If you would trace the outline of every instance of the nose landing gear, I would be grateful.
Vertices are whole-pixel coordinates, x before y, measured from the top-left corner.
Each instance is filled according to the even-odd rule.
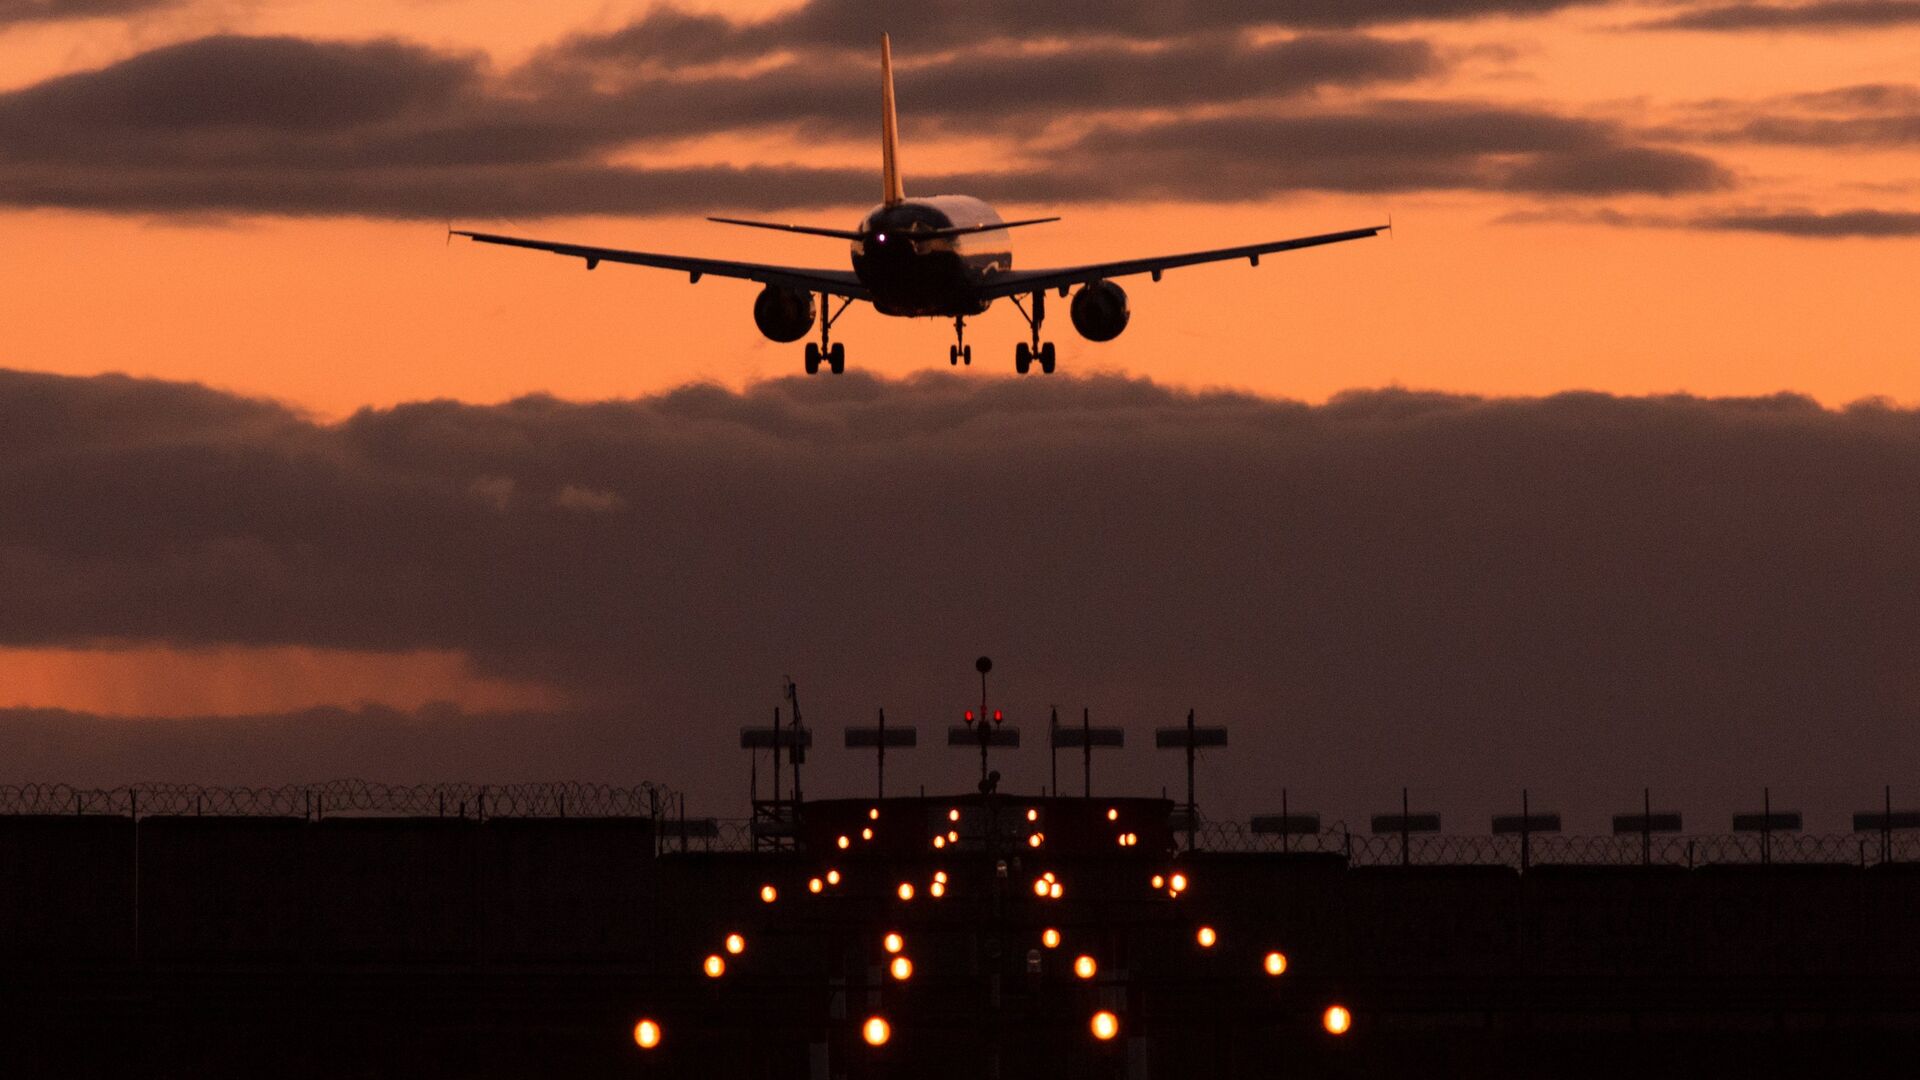
[[[1045,295],[1043,291],[1031,294],[1032,305],[1031,312],[1021,302],[1017,295],[1010,298],[1029,323],[1032,343],[1021,343],[1016,346],[1015,361],[1016,372],[1023,375],[1028,373],[1032,364],[1037,361],[1043,374],[1052,374],[1055,369],[1056,355],[1053,343],[1040,341],[1040,331],[1045,315]]]
[[[843,298],[837,310],[831,308],[831,297],[823,292],[821,296],[821,340],[818,344],[808,343],[805,349],[805,370],[808,375],[817,374],[824,359],[832,375],[843,374],[845,367],[845,345],[830,343],[830,331],[832,326],[852,302],[852,298]]]
[[[956,344],[950,347],[949,361],[951,366],[962,363],[970,366],[971,360],[971,348],[964,343],[964,316],[955,318]]]

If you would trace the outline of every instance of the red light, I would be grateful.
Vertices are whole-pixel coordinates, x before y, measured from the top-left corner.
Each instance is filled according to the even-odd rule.
[[[997,724],[1003,722],[1003,715],[1001,710],[995,709],[993,716],[993,721]]]
[[[964,717],[966,724],[972,724],[974,721],[974,715],[971,709],[965,711]]]

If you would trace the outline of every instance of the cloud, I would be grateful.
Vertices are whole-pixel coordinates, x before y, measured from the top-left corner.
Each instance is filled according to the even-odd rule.
[[[1691,227],[1714,230],[1756,232],[1807,238],[1903,238],[1920,237],[1920,212],[1889,211],[1869,209],[1854,209],[1824,213],[1814,211],[1732,212],[1703,215],[1691,219]]]
[[[1545,14],[1602,0],[1384,0],[1362,4],[1331,0],[964,0],[932,0],[915,6],[910,26],[887,20],[869,0],[810,0],[759,20],[737,20],[661,4],[627,26],[606,33],[576,36],[563,47],[574,55],[601,59],[713,62],[785,52],[827,49],[876,49],[882,30],[892,30],[897,52],[969,48],[1004,40],[1089,39],[1110,38],[1155,41],[1192,34],[1280,27],[1296,29],[1346,29],[1402,23]]]
[[[0,0],[0,27],[22,23],[63,21],[128,15],[174,5],[180,0]]]
[[[446,54],[399,42],[327,43],[288,38],[216,37],[158,49],[101,70],[60,77],[0,97],[0,204],[144,213],[341,215],[428,219],[847,206],[868,200],[872,170],[797,165],[648,167],[631,156],[661,142],[721,132],[786,128],[806,135],[871,133],[871,73],[791,63],[746,75],[644,76],[602,86],[543,62],[497,78],[475,56]],[[1256,198],[1297,190],[1515,189],[1548,194],[1697,191],[1726,184],[1726,174],[1702,156],[1644,145],[1620,126],[1517,109],[1407,101],[1332,108],[1314,98],[1319,91],[1408,81],[1443,69],[1431,45],[1351,34],[1309,34],[1261,44],[1221,37],[1185,39],[1146,52],[1107,45],[1066,54],[936,62],[904,73],[901,88],[928,122],[1011,139],[1009,155],[1059,163],[968,175],[913,175],[916,190],[966,190],[1010,199],[1073,202],[1165,197],[1205,200]],[[1111,109],[1152,110],[1158,119],[1102,123]]]
[[[1820,31],[1834,32],[1877,29],[1920,22],[1920,0],[1820,0],[1812,3],[1788,4],[1764,4],[1742,3],[1700,8],[1667,18],[1638,24],[1634,29],[1709,31]]]
[[[702,790],[736,791],[745,767],[727,757],[732,729],[767,715],[784,674],[800,679],[809,716],[828,733],[885,705],[890,719],[937,728],[974,693],[972,657],[996,657],[994,692],[1028,726],[1051,704],[1080,705],[1137,733],[1193,708],[1234,728],[1235,751],[1215,761],[1219,812],[1262,810],[1268,785],[1290,780],[1300,799],[1383,799],[1402,782],[1479,797],[1525,784],[1600,813],[1649,783],[1690,804],[1724,808],[1764,782],[1840,810],[1882,781],[1882,763],[1920,753],[1920,597],[1910,588],[1920,539],[1920,413],[1879,405],[1832,412],[1803,399],[1618,398],[1594,393],[1504,400],[1398,391],[1356,392],[1316,407],[1231,393],[1187,393],[1124,378],[794,378],[732,391],[704,385],[626,402],[413,403],[324,425],[266,403],[156,382],[6,373],[0,389],[0,642],[23,646],[113,641],[460,651],[484,676],[545,684],[584,704],[579,712],[438,727],[415,742],[453,748],[441,772],[494,777],[593,764],[588,750],[515,756],[543,734],[610,753],[624,771]],[[188,779],[195,754],[227,773],[286,772],[287,747],[355,739],[355,719],[274,721],[304,734],[237,736],[229,756],[218,725],[143,728]],[[951,782],[959,765],[931,746],[907,757],[901,782]],[[1168,782],[1161,758],[1129,749],[1112,773],[1138,786]],[[1043,783],[1045,757],[1025,753],[1006,766],[1023,791]],[[44,777],[99,745],[79,738],[64,751],[35,751]],[[820,774],[856,782],[864,759],[824,753]],[[567,489],[613,496],[592,513],[568,506]],[[70,729],[45,720],[34,747]]]

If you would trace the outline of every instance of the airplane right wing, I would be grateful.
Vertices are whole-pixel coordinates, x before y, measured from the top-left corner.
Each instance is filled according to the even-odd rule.
[[[451,235],[465,236],[477,242],[523,247],[583,259],[589,271],[602,262],[622,263],[686,272],[695,283],[704,275],[742,279],[813,293],[823,293],[855,300],[871,300],[870,292],[852,272],[759,264],[578,245],[452,229]]]
[[[978,293],[984,300],[1058,288],[1064,290],[1072,286],[1119,276],[1149,273],[1157,280],[1162,272],[1169,269],[1212,262],[1246,258],[1256,265],[1262,255],[1371,237],[1389,229],[1390,224],[1368,228],[1213,250],[1053,269],[1004,272],[988,277]]]

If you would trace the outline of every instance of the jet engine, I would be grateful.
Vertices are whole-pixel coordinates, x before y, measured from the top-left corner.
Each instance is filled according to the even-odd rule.
[[[1073,296],[1070,309],[1071,319],[1076,329],[1083,337],[1096,342],[1106,342],[1118,337],[1128,325],[1130,318],[1126,294],[1122,288],[1109,281],[1102,280],[1088,283]]]
[[[779,342],[793,342],[805,336],[814,325],[816,315],[814,299],[811,293],[769,285],[756,296],[753,311],[754,319],[759,330],[768,339]]]

